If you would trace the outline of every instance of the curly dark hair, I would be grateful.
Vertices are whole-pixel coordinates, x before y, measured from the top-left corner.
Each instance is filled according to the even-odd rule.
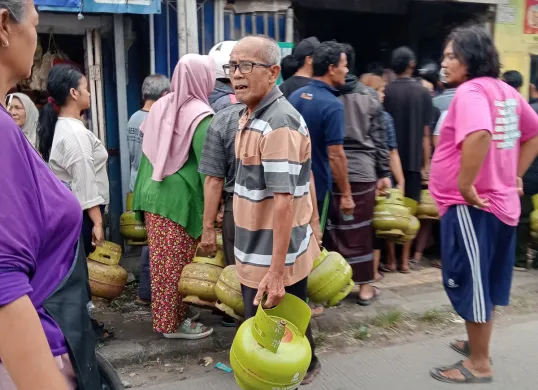
[[[454,54],[458,60],[467,66],[467,75],[468,79],[472,79],[480,77],[486,77],[499,78],[501,66],[499,54],[489,33],[483,27],[477,26],[461,27],[452,31],[448,38],[447,43],[452,43]]]
[[[329,71],[330,65],[338,66],[341,58],[342,53],[346,53],[344,47],[339,43],[335,41],[329,41],[321,44],[315,51],[313,55],[313,77],[321,77],[326,75]]]

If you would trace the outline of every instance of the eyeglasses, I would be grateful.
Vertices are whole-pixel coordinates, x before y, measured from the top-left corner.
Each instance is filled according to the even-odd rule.
[[[262,63],[250,62],[242,62],[238,64],[227,64],[223,66],[224,73],[228,76],[235,74],[236,70],[239,69],[240,73],[244,75],[252,73],[254,67],[260,67],[269,68],[274,65],[271,65]]]

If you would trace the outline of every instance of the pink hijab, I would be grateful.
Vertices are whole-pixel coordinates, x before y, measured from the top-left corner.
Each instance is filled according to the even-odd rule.
[[[210,57],[193,54],[187,54],[180,59],[175,69],[171,83],[171,92],[157,101],[152,107],[146,119],[139,129],[144,133],[143,146],[143,151],[153,166],[153,172],[152,179],[159,182],[180,170],[188,159],[193,136],[198,125],[207,116],[213,114],[208,98],[215,85],[216,76],[214,63]]]

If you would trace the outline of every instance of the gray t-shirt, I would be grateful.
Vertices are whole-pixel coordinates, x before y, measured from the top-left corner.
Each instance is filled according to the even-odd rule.
[[[132,115],[128,123],[127,132],[127,138],[129,151],[130,167],[131,174],[130,181],[130,190],[133,191],[136,181],[137,176],[142,154],[142,145],[143,135],[139,128],[148,115],[147,111],[140,110]]]
[[[202,152],[202,156],[198,170],[202,174],[225,179],[224,191],[229,194],[233,194],[235,185],[236,166],[235,145],[235,138],[239,125],[240,114],[246,107],[242,104],[234,104],[223,109],[214,116],[210,126],[207,131],[206,137]]]

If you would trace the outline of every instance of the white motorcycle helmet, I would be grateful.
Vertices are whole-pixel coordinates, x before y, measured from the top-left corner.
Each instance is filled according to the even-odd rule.
[[[231,53],[233,49],[238,42],[236,41],[223,41],[214,46],[209,52],[209,56],[213,58],[216,66],[216,79],[225,79],[229,77],[224,73],[223,66],[224,65],[229,63]]]

